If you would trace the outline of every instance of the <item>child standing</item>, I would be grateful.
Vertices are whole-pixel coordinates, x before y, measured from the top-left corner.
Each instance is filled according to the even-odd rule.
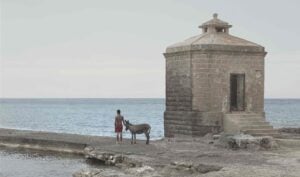
[[[117,135],[116,134],[117,138],[117,142],[115,143],[117,143],[121,142],[122,144],[122,134],[123,126],[124,118],[121,114],[121,111],[119,110],[117,110],[117,114],[115,118],[115,131]]]

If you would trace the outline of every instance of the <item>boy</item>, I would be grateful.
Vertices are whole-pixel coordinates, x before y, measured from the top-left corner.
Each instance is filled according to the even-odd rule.
[[[123,126],[124,118],[121,114],[121,111],[119,110],[117,110],[117,114],[115,118],[115,131],[117,135],[117,142],[115,143],[120,143],[118,142],[122,143],[122,134]]]

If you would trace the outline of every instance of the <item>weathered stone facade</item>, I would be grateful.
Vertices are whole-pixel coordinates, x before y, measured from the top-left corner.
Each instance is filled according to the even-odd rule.
[[[255,114],[264,121],[264,58],[266,54],[264,47],[229,34],[229,29],[231,25],[218,19],[215,13],[214,18],[200,26],[202,29],[202,34],[188,39],[182,42],[169,46],[164,54],[166,61],[166,110],[164,114],[165,137],[171,137],[180,134],[186,135],[201,136],[211,132],[219,132],[224,130],[224,118],[233,113]]]

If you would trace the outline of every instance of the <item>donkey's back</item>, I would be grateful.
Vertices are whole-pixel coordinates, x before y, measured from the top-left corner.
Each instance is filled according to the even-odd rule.
[[[148,124],[135,124],[137,125],[133,125],[130,127],[132,132],[137,134],[148,133],[149,135],[151,128],[152,127]]]

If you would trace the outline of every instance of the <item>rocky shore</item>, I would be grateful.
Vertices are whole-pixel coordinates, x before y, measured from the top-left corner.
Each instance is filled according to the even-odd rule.
[[[224,177],[253,176],[271,177],[281,176],[298,177],[300,173],[300,135],[297,131],[293,131],[291,138],[287,138],[289,133],[284,130],[283,136],[278,138],[266,137],[253,137],[249,135],[208,135],[202,138],[176,137],[170,139],[166,138],[161,140],[151,141],[150,145],[146,145],[144,141],[138,141],[136,145],[131,145],[129,140],[125,140],[123,144],[116,144],[114,138],[106,137],[89,136],[41,132],[0,129],[0,145],[8,147],[19,147],[49,150],[81,154],[83,158],[92,159],[98,161],[103,165],[98,168],[79,169],[73,173],[73,177],[108,177],[117,176],[124,177],[135,176],[146,177],[155,176],[159,177],[168,176],[202,176],[215,177],[220,176]],[[290,140],[294,142],[289,144]]]

